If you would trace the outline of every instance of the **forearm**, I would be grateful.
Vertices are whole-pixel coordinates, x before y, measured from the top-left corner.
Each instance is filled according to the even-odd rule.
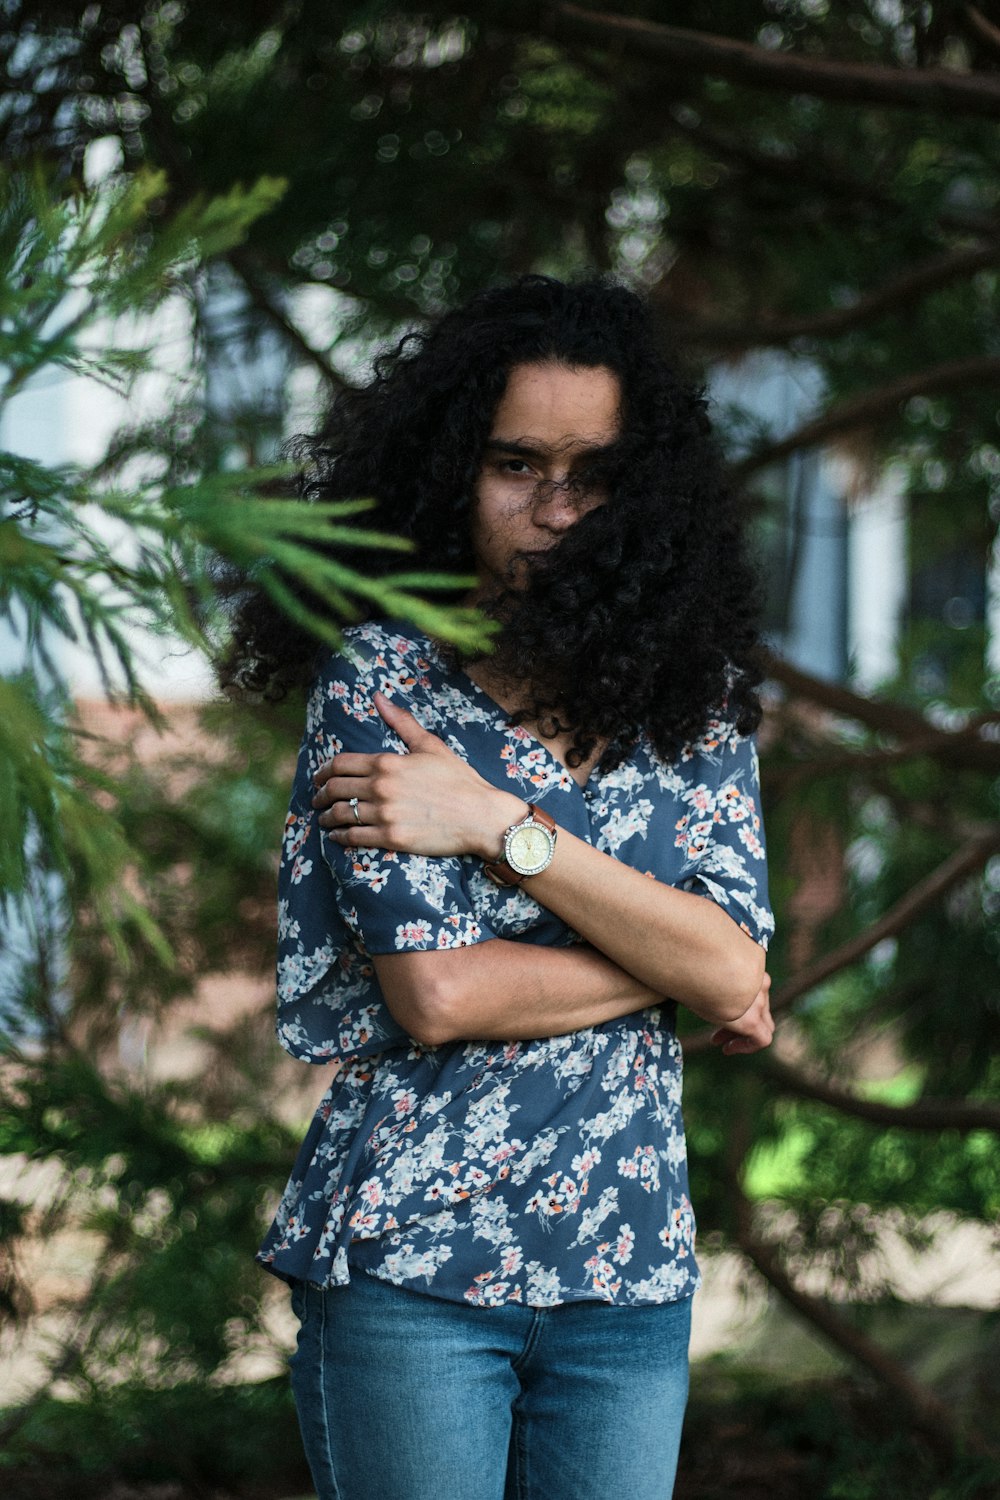
[[[660,995],[669,995],[716,1026],[735,1020],[745,1012],[761,987],[765,962],[765,952],[712,900],[660,883],[587,844],[564,829],[559,829],[553,859],[546,869],[525,879],[523,888],[619,966]],[[525,814],[525,806],[515,797],[498,793],[478,851],[481,857],[494,857],[501,840],[492,827],[506,818],[509,825]]]
[[[600,952],[584,944],[560,948],[492,939],[468,947],[422,953],[411,952],[376,956],[372,959],[389,1011],[411,1036],[429,1046],[455,1040],[525,1040],[581,1030],[659,1003],[662,996]]]
[[[760,987],[764,971],[765,953],[714,901],[658,882],[606,855],[565,831],[560,832],[553,861],[547,869],[524,883],[534,898],[566,921],[589,942],[646,985],[679,1001],[704,1019],[718,1025],[736,1019],[746,1011]]]

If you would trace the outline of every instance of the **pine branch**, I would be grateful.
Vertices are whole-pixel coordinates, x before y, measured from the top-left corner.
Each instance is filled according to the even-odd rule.
[[[820,416],[807,422],[784,438],[767,444],[731,466],[731,473],[742,479],[797,451],[821,445],[846,432],[875,425],[879,420],[896,418],[900,405],[914,397],[939,395],[969,387],[1000,384],[1000,358],[993,356],[974,356],[933,365],[835,404]]]
[[[1000,1105],[978,1100],[927,1098],[905,1105],[895,1105],[864,1098],[838,1085],[808,1074],[766,1051],[760,1055],[759,1064],[784,1092],[831,1107],[841,1113],[878,1125],[915,1131],[936,1132],[949,1129],[965,1134],[980,1129],[1000,1132]]]
[[[731,38],[582,8],[565,0],[559,0],[542,13],[541,31],[559,42],[580,40],[611,44],[625,56],[722,79],[744,86],[793,94],[806,94],[840,103],[917,109],[1000,118],[1000,81],[989,75],[941,69],[904,69],[807,57],[783,51],[774,51]]]

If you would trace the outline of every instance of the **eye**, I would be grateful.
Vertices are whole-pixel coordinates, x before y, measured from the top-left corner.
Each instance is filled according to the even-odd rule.
[[[519,458],[507,458],[498,460],[497,464],[498,470],[502,473],[517,477],[524,477],[531,474],[531,468],[527,461]]]

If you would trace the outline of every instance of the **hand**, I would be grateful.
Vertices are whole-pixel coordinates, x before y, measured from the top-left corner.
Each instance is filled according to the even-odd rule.
[[[344,752],[323,763],[312,778],[317,789],[311,805],[320,810],[319,823],[343,846],[384,848],[434,857],[474,853],[487,860],[499,857],[504,829],[527,814],[525,802],[494,787],[447,747],[439,737],[424,729],[409,711],[377,691],[372,700],[385,723],[405,744],[409,754]],[[359,823],[349,799],[358,798]]]
[[[754,1053],[770,1045],[775,1027],[769,1004],[770,975],[765,972],[761,987],[754,1000],[742,1016],[715,1031],[710,1039],[712,1045],[720,1046],[724,1055],[730,1056]]]

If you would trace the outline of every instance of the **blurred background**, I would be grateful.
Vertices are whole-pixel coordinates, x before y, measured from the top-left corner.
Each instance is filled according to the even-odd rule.
[[[520,272],[611,273],[648,294],[664,342],[707,388],[721,445],[751,504],[768,599],[762,795],[779,932],[768,961],[780,1024],[772,1052],[733,1064],[687,1034],[686,1117],[706,1286],[697,1299],[692,1400],[677,1490],[678,1500],[994,1496],[1000,1492],[1000,1169],[997,1158],[1000,1009],[1000,177],[1000,13],[995,6],[882,0],[579,4],[486,0],[466,8],[309,0],[62,4],[55,0],[0,0],[2,195],[0,207],[0,745],[3,749],[0,1119],[0,1482],[8,1496],[284,1497],[309,1493],[283,1368],[294,1336],[283,1293],[252,1261],[326,1074],[282,1058],[273,1037],[274,872],[302,706],[234,703],[216,693],[208,661],[220,627],[210,599],[219,557],[268,574],[278,556],[310,568],[307,538],[260,495],[285,438],[318,428],[332,393],[363,380],[377,351],[482,285]],[[366,592],[345,544],[341,570],[316,584],[346,609]],[[413,612],[462,627],[399,574]]]

